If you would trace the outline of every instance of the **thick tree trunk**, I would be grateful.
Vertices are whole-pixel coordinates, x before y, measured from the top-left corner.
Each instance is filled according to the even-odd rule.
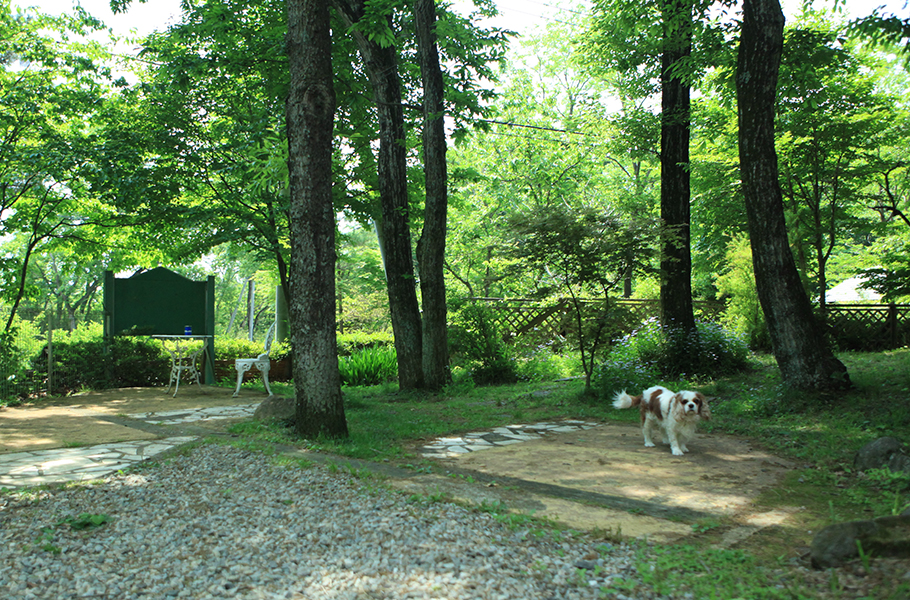
[[[689,153],[690,131],[690,87],[673,68],[679,66],[680,61],[690,55],[692,43],[692,5],[690,0],[662,0],[664,36],[661,69],[662,112],[661,120],[661,218],[667,230],[661,257],[661,297],[662,325],[671,327],[680,335],[690,335],[695,329],[691,282],[690,220],[690,176]]]
[[[353,34],[364,63],[373,91],[379,119],[379,137],[378,177],[382,217],[380,224],[391,317],[398,363],[399,388],[404,389],[423,388],[422,355],[422,329],[419,304],[417,298],[409,223],[404,119],[396,49],[392,46],[384,48],[355,29]],[[364,0],[335,0],[335,5],[348,25],[356,24],[364,15]]]
[[[423,107],[424,117],[423,146],[426,195],[423,231],[417,247],[423,312],[423,373],[425,387],[437,391],[450,381],[446,312],[446,295],[444,279],[444,267],[447,209],[447,187],[446,142],[443,117],[444,109],[444,90],[435,32],[436,17],[434,0],[415,0],[414,8],[418,49],[424,96]]]
[[[774,122],[777,79],[783,43],[784,18],[778,0],[745,0],[738,61],[737,84],[740,166],[749,226],[758,296],[767,322],[774,352],[785,383],[791,389],[816,390],[842,389],[850,384],[846,369],[827,346],[801,282],[788,241],[774,139]]]
[[[322,434],[334,437],[346,437],[348,433],[341,392],[335,328],[335,226],[332,196],[332,151],[335,98],[332,79],[331,44],[328,6],[321,0],[288,0],[288,50],[290,66],[290,86],[287,104],[287,123],[289,151],[291,249],[292,255],[290,270],[291,297],[289,305],[294,353],[294,376],[296,395],[296,429],[301,436],[311,437]]]

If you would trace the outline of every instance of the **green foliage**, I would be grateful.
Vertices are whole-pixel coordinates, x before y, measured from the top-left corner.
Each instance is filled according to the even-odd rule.
[[[461,357],[465,360],[473,382],[478,385],[491,385],[518,382],[517,364],[510,349],[504,341],[502,333],[493,318],[491,311],[481,303],[467,302],[453,311],[450,316],[449,339],[451,354],[456,358]]]
[[[263,352],[264,348],[263,343],[236,338],[227,338],[223,336],[216,336],[214,340],[215,350],[215,358],[218,360],[235,360],[239,358],[254,358]]]
[[[513,342],[512,348],[516,357],[518,376],[521,381],[538,382],[546,382],[564,378],[573,377],[582,374],[579,361],[577,355],[560,353],[555,350],[552,344],[543,344],[533,347],[522,347]]]
[[[59,522],[57,526],[68,525],[75,530],[84,530],[99,527],[112,521],[111,517],[105,514],[82,513],[76,517],[68,517]]]
[[[368,332],[358,331],[351,333],[339,334],[337,337],[338,350],[339,356],[350,356],[358,351],[374,348],[381,348],[395,345],[393,335],[389,332]]]
[[[16,329],[0,332],[0,383],[0,406],[16,402],[19,390],[26,376],[24,367],[21,363],[21,354],[16,347],[15,342]]]
[[[339,356],[339,369],[342,385],[351,386],[367,386],[376,385],[397,380],[397,355],[394,347],[386,346],[378,346],[376,347],[368,347],[354,352],[348,356]]]
[[[869,209],[867,189],[875,185],[876,157],[885,163],[882,148],[894,145],[893,126],[907,120],[906,112],[898,109],[899,100],[879,91],[874,80],[873,61],[843,43],[842,32],[831,22],[809,13],[786,32],[778,95],[777,143],[782,187],[791,242],[810,294],[822,304],[827,285],[830,256],[840,246],[867,242],[881,227],[881,214]],[[903,162],[895,157],[893,164]]]
[[[658,595],[680,592],[684,590],[694,598],[788,599],[793,597],[789,590],[774,579],[769,580],[769,573],[757,568],[754,558],[740,550],[702,548],[686,545],[643,548],[638,553],[637,569],[643,583],[652,587]],[[698,557],[697,561],[692,560],[694,556]]]
[[[54,388],[47,391],[53,395],[62,395],[85,388],[100,389],[162,385],[166,383],[170,367],[170,360],[159,343],[148,338],[138,337],[114,337],[106,350],[104,340],[98,340],[54,343]],[[48,350],[46,346],[32,361],[34,370],[39,377],[48,378]]]
[[[770,338],[762,309],[758,299],[750,244],[748,238],[741,236],[729,242],[726,259],[728,267],[727,272],[716,277],[717,292],[724,296],[729,296],[721,322],[726,328],[748,340],[749,347],[755,350],[770,351]]]
[[[215,348],[215,356],[217,360],[234,360],[240,358],[255,358],[264,351],[264,340],[259,342],[236,338],[229,338],[222,336],[216,336],[214,340]],[[273,341],[270,350],[270,358],[273,360],[280,360],[290,355],[291,351],[290,344],[283,342]]]
[[[614,352],[597,365],[592,375],[591,390],[598,398],[609,399],[618,391],[627,390],[634,394],[661,382],[662,377],[658,369],[652,365],[644,364],[630,353]]]
[[[744,370],[749,367],[749,350],[747,344],[739,337],[713,323],[697,323],[697,335],[689,336],[662,326],[657,319],[653,318],[643,323],[639,329],[628,335],[616,345],[598,372],[598,380],[596,388],[601,396],[608,396],[622,389],[636,390],[655,384],[655,378],[668,380],[683,379],[689,380],[712,379]],[[683,365],[690,367],[688,371],[683,371]]]

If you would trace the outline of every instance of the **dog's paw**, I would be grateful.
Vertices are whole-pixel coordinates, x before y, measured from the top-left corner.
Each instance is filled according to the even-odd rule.
[[[651,441],[645,441],[644,446],[647,447],[655,447],[655,444]]]
[[[672,450],[672,454],[676,456],[683,456],[685,452],[681,449],[677,447],[673,447]]]

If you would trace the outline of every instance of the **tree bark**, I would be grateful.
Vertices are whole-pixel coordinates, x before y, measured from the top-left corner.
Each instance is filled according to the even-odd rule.
[[[447,187],[446,142],[444,126],[444,90],[442,72],[440,67],[435,27],[436,17],[434,0],[415,0],[414,7],[418,50],[424,97],[423,103],[424,125],[422,134],[426,193],[423,230],[417,246],[417,254],[423,310],[423,373],[425,388],[439,390],[450,381],[446,311],[446,297],[444,270],[447,209]]]
[[[690,173],[689,154],[690,132],[690,87],[676,69],[681,61],[691,54],[692,42],[692,5],[690,0],[662,0],[664,36],[661,64],[661,93],[662,97],[661,132],[661,217],[666,230],[661,257],[661,302],[662,324],[685,336],[695,331],[695,324],[691,283],[690,217]]]
[[[331,39],[328,6],[321,0],[288,0],[288,50],[290,69],[290,86],[287,104],[287,123],[289,154],[291,249],[290,281],[291,287],[289,310],[292,323],[293,365],[296,396],[296,430],[302,436],[346,437],[348,433],[341,390],[335,329],[335,219],[332,198],[332,150],[335,103],[331,57]]]
[[[423,388],[422,355],[422,329],[419,304],[417,299],[409,221],[405,135],[400,78],[397,61],[397,52],[394,46],[382,47],[354,28],[352,32],[372,87],[379,120],[379,136],[378,177],[382,217],[380,225],[391,317],[397,357],[399,385],[401,389]],[[363,0],[335,0],[334,4],[349,27],[355,24],[364,16],[365,5]]]
[[[766,319],[774,351],[785,385],[791,389],[824,391],[847,388],[850,382],[845,366],[836,358],[826,343],[820,326],[813,315],[811,305],[802,285],[788,241],[774,136],[776,90],[783,43],[784,17],[778,0],[745,0],[736,79],[738,105],[740,166],[749,227],[758,296]]]

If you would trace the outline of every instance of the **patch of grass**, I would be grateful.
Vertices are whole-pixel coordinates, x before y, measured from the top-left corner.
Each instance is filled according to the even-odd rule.
[[[319,438],[311,440],[296,440],[292,430],[279,424],[247,422],[232,426],[230,432],[239,435],[295,445],[348,457],[376,460],[387,459],[398,462],[413,462],[415,445],[432,438],[497,427],[506,423],[529,422],[558,419],[603,420],[613,409],[602,402],[581,399],[584,385],[580,380],[540,383],[528,382],[505,386],[476,387],[472,385],[456,384],[447,388],[440,394],[408,393],[398,391],[397,386],[390,384],[368,387],[344,387],[345,410],[350,437],[342,440]],[[274,384],[273,391],[279,395],[289,393],[289,386]]]
[[[68,525],[75,530],[82,530],[96,528],[112,521],[111,517],[105,514],[83,513],[75,517],[67,517],[60,521],[56,526]]]
[[[65,517],[53,526],[45,526],[40,529],[40,534],[35,541],[35,545],[41,550],[55,554],[59,554],[63,551],[58,545],[54,543],[56,532],[60,527],[67,526],[76,531],[83,531],[98,528],[114,520],[108,515],[104,514],[82,513],[77,516]]]
[[[437,487],[436,491],[422,494],[411,494],[407,499],[409,502],[421,504],[429,504],[443,502],[450,502],[451,498],[448,494]]]
[[[738,550],[723,550],[682,545],[658,547],[642,547],[639,551],[636,567],[643,583],[653,589],[657,594],[706,599],[780,599],[805,598],[791,582],[786,580],[782,574],[773,574],[767,570],[758,568],[753,558],[746,553]]]
[[[910,386],[910,349],[877,353],[846,353],[838,356],[846,365],[854,383],[853,390],[836,394],[794,392],[783,388],[777,368],[769,357],[762,358],[762,367],[741,376],[718,380],[698,388],[713,399],[711,403],[714,420],[705,424],[705,429],[747,436],[761,440],[764,446],[775,452],[820,466],[839,468],[852,464],[853,454],[864,444],[886,435],[910,440],[910,405],[894,404],[893,398],[902,396]]]
[[[690,590],[694,597],[743,598],[800,597],[800,591],[789,595],[774,590],[793,590],[791,582],[779,581],[773,585],[765,569],[778,569],[804,553],[814,533],[831,522],[891,515],[910,504],[910,482],[897,475],[875,472],[859,474],[852,470],[853,455],[864,444],[886,435],[910,441],[910,406],[893,402],[910,392],[910,348],[887,352],[839,354],[855,386],[849,391],[833,394],[796,393],[783,387],[774,358],[765,354],[753,357],[753,367],[745,372],[712,380],[662,382],[672,389],[695,389],[710,396],[713,419],[700,426],[701,431],[730,434],[748,438],[764,449],[798,464],[779,485],[768,490],[755,501],[755,511],[783,511],[789,516],[782,526],[767,527],[739,544],[740,552],[709,550],[732,523],[723,518],[695,522],[690,542],[699,551],[710,551],[697,573],[684,565],[691,547],[668,547],[650,576],[654,585]],[[414,449],[437,437],[456,435],[512,423],[564,419],[638,423],[638,411],[615,411],[607,400],[584,395],[582,380],[480,387],[464,376],[456,376],[456,382],[436,395],[400,392],[394,384],[344,389],[346,414],[351,437],[347,440],[297,440],[292,431],[277,424],[241,424],[231,429],[235,434],[306,447],[343,456],[416,465]],[[503,519],[522,519],[493,504],[478,508]],[[275,383],[276,394],[288,394],[289,386]],[[708,577],[708,572],[724,572],[723,578]],[[754,583],[758,593],[741,592]]]

